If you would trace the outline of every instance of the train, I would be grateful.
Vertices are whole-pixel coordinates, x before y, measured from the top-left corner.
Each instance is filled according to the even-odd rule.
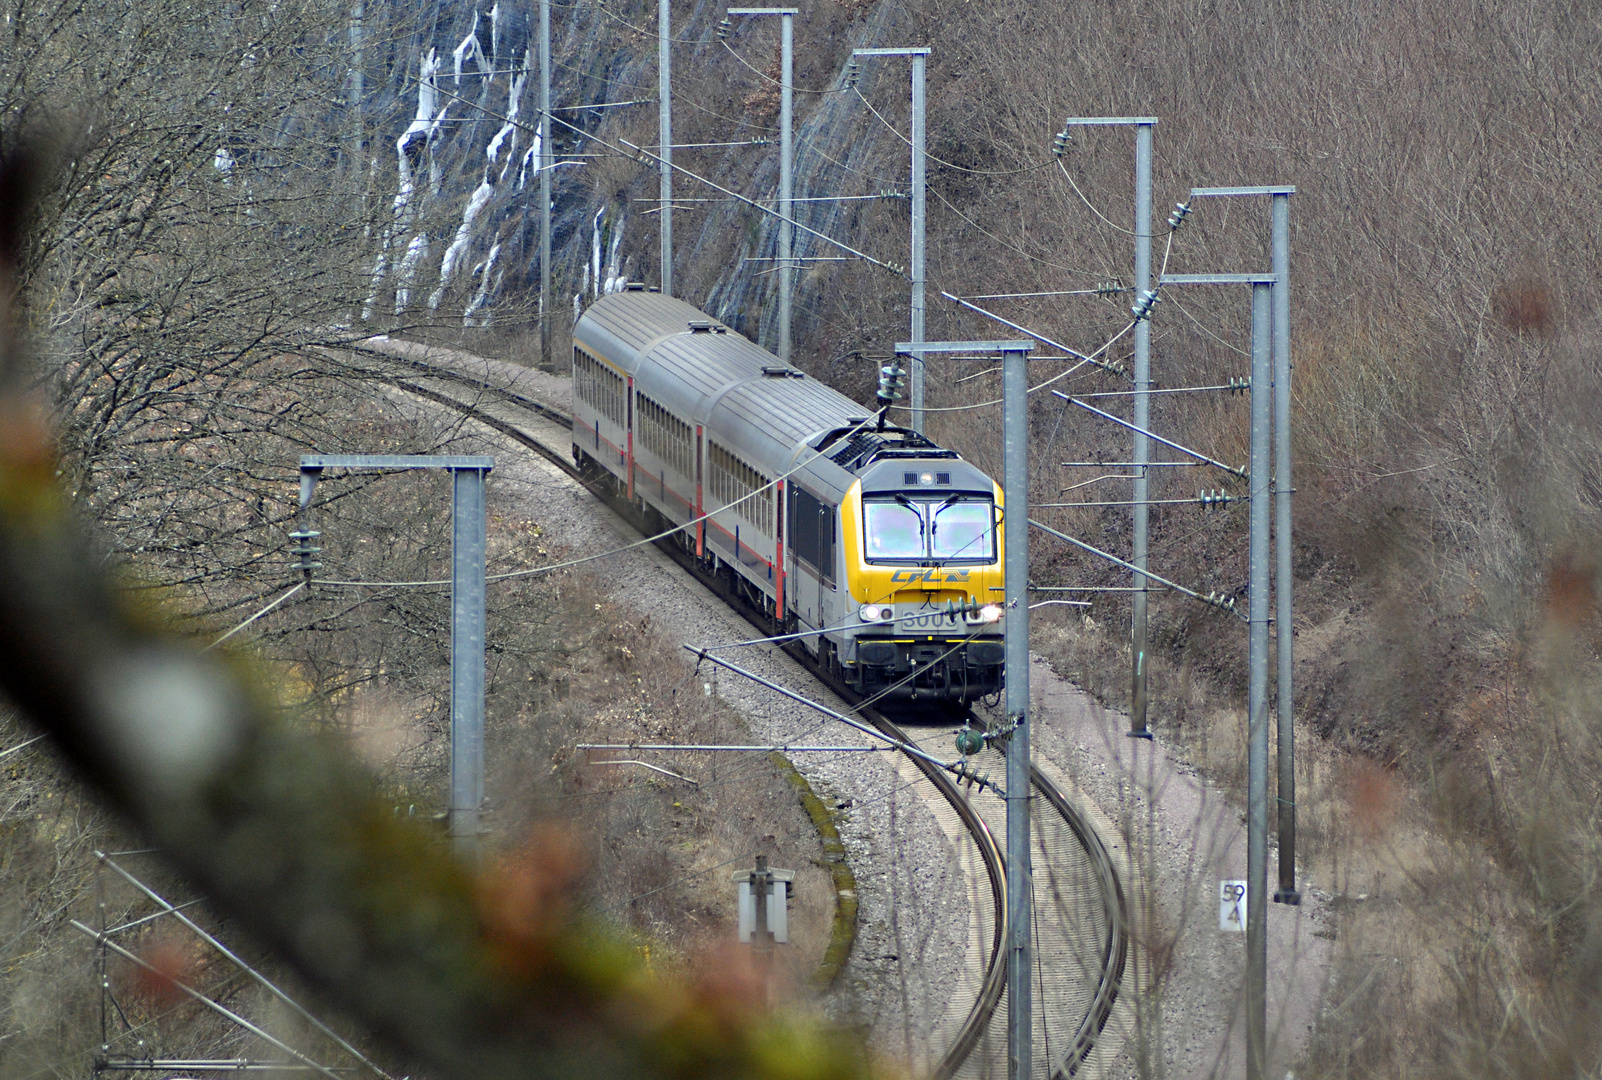
[[[887,423],[884,409],[871,410],[800,371],[690,304],[631,283],[625,290],[601,297],[585,311],[573,330],[572,454],[582,475],[628,505],[653,533],[675,530],[671,539],[726,596],[757,613],[775,634],[792,634],[825,674],[854,694],[891,706],[965,705],[1001,690],[1003,669],[1003,501],[1001,488],[981,470],[917,432]]]

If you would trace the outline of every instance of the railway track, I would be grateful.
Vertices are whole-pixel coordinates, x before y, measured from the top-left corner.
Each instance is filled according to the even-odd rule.
[[[1127,911],[1121,881],[1109,852],[1086,818],[1038,766],[1032,767],[1032,864],[1035,868],[1036,1070],[1050,1080],[1077,1075],[1095,1048],[1115,1004],[1124,971],[1128,945]],[[989,789],[964,785],[926,759],[908,753],[902,760],[938,791],[950,816],[973,843],[992,904],[988,912],[974,912],[970,919],[975,938],[988,940],[979,970],[970,981],[975,1001],[964,1016],[940,1030],[946,1046],[932,1072],[934,1079],[1005,1076],[1006,880],[1004,856],[995,836],[1004,831],[1005,803]],[[554,447],[487,406],[492,403],[531,414],[556,427],[571,429],[571,420],[562,409],[479,376],[390,351],[367,352],[407,371],[387,380],[401,390],[467,416],[541,456],[597,496],[647,536],[650,524],[624,501],[582,474],[563,447]],[[913,734],[836,683],[793,641],[784,650],[888,737],[923,748],[934,756],[950,756],[945,728]],[[678,545],[661,544],[680,566],[735,608],[764,633],[777,633],[769,618],[734,597]],[[988,749],[978,759],[994,776],[1005,773],[1001,754]],[[966,718],[976,726],[988,726],[987,718],[974,710]]]

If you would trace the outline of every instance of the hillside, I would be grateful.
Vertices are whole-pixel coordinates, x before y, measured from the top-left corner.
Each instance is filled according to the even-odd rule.
[[[990,338],[1004,330],[938,295],[1048,294],[985,301],[1012,322],[1087,352],[1124,329],[1131,269],[1132,140],[1120,129],[1078,128],[1060,157],[1052,144],[1068,115],[1154,115],[1158,256],[1172,273],[1267,269],[1267,205],[1203,201],[1171,238],[1161,219],[1194,185],[1291,183],[1298,719],[1304,872],[1343,903],[1342,968],[1305,1075],[1568,1075],[1598,1067],[1602,908],[1594,866],[1602,845],[1596,541],[1602,522],[1597,305],[1602,262],[1590,200],[1602,177],[1594,116],[1602,67],[1602,23],[1584,3],[1388,2],[1050,6],[849,0],[803,7],[795,25],[796,190],[799,222],[887,263],[906,264],[910,210],[908,192],[906,64],[877,58],[846,79],[852,47],[928,45],[928,337]],[[348,4],[248,4],[225,18],[178,2],[19,19],[0,45],[7,115],[50,119],[58,166],[18,275],[71,498],[103,535],[109,561],[162,593],[191,628],[223,630],[256,608],[280,579],[294,493],[283,464],[300,452],[452,445],[455,431],[399,429],[356,392],[379,371],[341,347],[377,330],[430,338],[529,364],[565,357],[571,317],[603,275],[656,281],[657,169],[618,148],[657,142],[655,113],[656,88],[655,4],[554,5],[556,152],[584,165],[555,171],[555,357],[539,358],[537,185],[528,182],[537,4],[492,11],[382,8],[353,28]],[[724,42],[718,6],[674,3],[674,138],[682,168],[757,201],[771,200],[778,172],[776,20],[736,20]],[[1179,597],[1154,596],[1153,728],[1223,783],[1237,782],[1246,636],[1237,625]],[[795,362],[864,401],[892,344],[909,336],[908,281],[803,233],[796,248]],[[771,348],[777,332],[774,219],[679,175],[674,291]],[[336,687],[382,665],[437,707],[440,671],[397,624],[442,625],[435,606],[395,596],[366,616],[336,610],[274,632],[284,659]],[[1235,292],[1174,292],[1154,312],[1152,370],[1160,388],[1218,385],[1245,374],[1246,300]],[[1162,505],[1153,508],[1152,568],[1199,589],[1245,593],[1245,511]],[[1036,650],[1114,707],[1128,701],[1128,606],[1108,592],[1084,612],[1040,617]],[[1033,405],[1036,500],[1121,501],[1116,482],[1077,491],[1059,461],[1124,461],[1125,436],[1050,399]],[[942,360],[930,371],[931,433],[997,473],[1000,424],[995,377]],[[1159,397],[1154,428],[1232,462],[1246,458],[1243,399],[1216,393]],[[376,575],[419,572],[439,525],[419,503],[360,560]],[[1130,545],[1126,508],[1045,510],[1047,523],[1119,554]],[[1117,569],[1041,541],[1036,583],[1126,586]],[[1152,499],[1187,498],[1220,480],[1158,469]],[[1090,393],[1127,390],[1126,382],[1092,371],[1063,383]],[[553,650],[570,632],[556,621],[528,631]],[[353,525],[375,511],[359,488],[348,503]],[[27,776],[29,800],[60,782],[54,773]]]

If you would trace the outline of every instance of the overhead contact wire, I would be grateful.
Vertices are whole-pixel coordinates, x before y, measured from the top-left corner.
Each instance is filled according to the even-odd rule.
[[[1036,171],[1050,167],[1051,161],[1012,170],[983,170],[967,168],[942,159],[924,150],[927,159],[949,168],[966,173],[985,176],[1013,176]],[[874,108],[855,86],[850,88],[873,116],[888,130],[909,147],[913,146],[912,142]]]
[[[750,501],[787,479],[823,455],[822,450],[813,450],[812,455],[761,487],[722,507],[704,513],[662,532],[607,551],[553,564],[485,576],[486,583],[545,574],[621,554],[666,538],[712,518],[715,514]],[[337,587],[435,587],[453,584],[451,579],[377,582],[358,580],[313,579],[313,583]],[[847,429],[846,437],[875,423],[875,418],[869,417]]]

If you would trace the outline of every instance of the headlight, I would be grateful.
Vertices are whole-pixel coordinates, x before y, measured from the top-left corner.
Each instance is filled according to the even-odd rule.
[[[988,604],[981,608],[979,614],[981,623],[994,623],[1000,621],[1004,614],[1004,610],[1000,605],[992,604]]]
[[[865,604],[860,607],[859,612],[860,619],[865,622],[878,622],[887,609],[883,606],[874,604]]]

